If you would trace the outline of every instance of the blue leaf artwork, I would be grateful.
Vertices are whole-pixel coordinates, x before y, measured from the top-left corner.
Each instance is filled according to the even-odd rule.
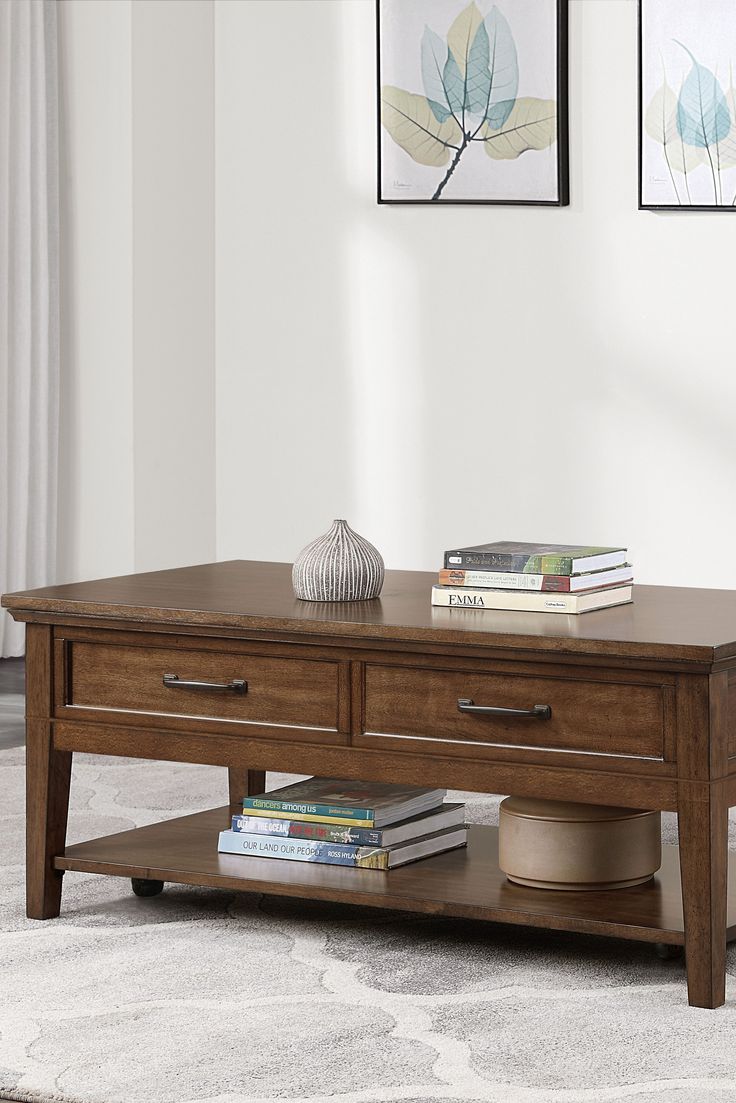
[[[734,82],[736,35],[736,0],[680,0],[676,5],[669,0],[643,0],[640,11],[642,91],[640,205],[646,208],[686,208],[736,210],[736,89]]]
[[[431,27],[425,25],[419,46],[423,97],[389,84],[382,89],[382,124],[393,139],[416,163],[431,166],[450,165],[430,198],[438,199],[466,153],[474,144],[484,147],[491,160],[516,159],[523,154],[550,148],[557,139],[556,101],[527,97],[519,98],[519,64],[512,26],[496,4],[484,16],[474,0],[455,16],[443,40]]]
[[[730,134],[732,120],[725,94],[715,74],[699,63],[687,47],[678,42],[692,59],[692,68],[681,89],[677,107],[677,129],[685,144],[707,149],[716,145]]]
[[[489,41],[490,72],[491,76],[489,95],[485,110],[485,117],[492,129],[498,130],[504,125],[513,108],[517,96],[519,79],[518,57],[512,32],[508,22],[495,5],[486,17],[484,23]]]
[[[447,93],[444,80],[444,73],[448,52],[448,46],[431,28],[425,27],[421,45],[421,66],[424,89],[430,108],[438,122],[442,123],[450,116],[451,112],[447,102]]]
[[[465,103],[465,82],[453,53],[449,51],[443,73],[443,78],[447,96],[447,100],[451,113],[462,116]]]
[[[489,37],[484,23],[480,23],[474,37],[468,54],[466,70],[466,87],[465,102],[466,110],[471,114],[483,114],[488,104],[491,90],[492,74],[489,67],[490,62]]]

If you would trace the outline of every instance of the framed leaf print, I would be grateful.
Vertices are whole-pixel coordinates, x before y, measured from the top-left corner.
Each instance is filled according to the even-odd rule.
[[[653,210],[736,210],[736,0],[639,0],[639,208]]]
[[[378,37],[378,201],[382,203],[475,203],[561,205],[568,204],[567,0],[400,0],[376,0]]]

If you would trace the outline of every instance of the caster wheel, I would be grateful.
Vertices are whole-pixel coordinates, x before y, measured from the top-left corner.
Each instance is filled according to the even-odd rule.
[[[157,880],[137,878],[132,878],[131,883],[132,889],[134,894],[140,897],[154,897],[160,894],[164,888],[164,882]]]
[[[679,945],[660,943],[656,943],[655,950],[658,957],[663,960],[672,960],[681,957],[683,952],[683,947]]]

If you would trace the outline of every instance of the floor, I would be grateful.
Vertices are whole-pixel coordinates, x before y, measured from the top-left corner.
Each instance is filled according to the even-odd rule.
[[[2,659],[0,663],[0,750],[23,745],[24,741],[24,661],[20,659]]]
[[[66,873],[61,917],[44,923],[26,919],[23,904],[23,748],[0,751],[0,1099],[32,1103],[512,1103],[736,1103],[736,945],[728,953],[728,1004],[714,1012],[687,1007],[683,958],[662,961],[648,943],[381,910],[310,900],[169,884],[157,898],[137,898],[126,878]],[[69,837],[72,843],[222,804],[226,791],[225,769],[219,767],[74,754]],[[466,802],[469,822],[497,822],[498,796],[452,793],[449,799]],[[666,815],[666,839],[674,842],[674,816]],[[294,779],[271,774],[273,787]]]

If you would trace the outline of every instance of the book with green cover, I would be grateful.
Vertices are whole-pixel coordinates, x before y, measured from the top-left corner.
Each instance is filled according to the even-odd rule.
[[[425,789],[381,782],[332,779],[314,777],[264,794],[245,797],[243,801],[243,812],[248,815],[337,824],[354,824],[365,827],[380,827],[408,818],[437,807],[442,803],[446,794],[446,789]]]
[[[458,568],[542,575],[570,575],[620,566],[626,563],[627,549],[619,546],[613,547],[521,543],[505,541],[491,543],[458,549],[445,552],[444,569]]]

